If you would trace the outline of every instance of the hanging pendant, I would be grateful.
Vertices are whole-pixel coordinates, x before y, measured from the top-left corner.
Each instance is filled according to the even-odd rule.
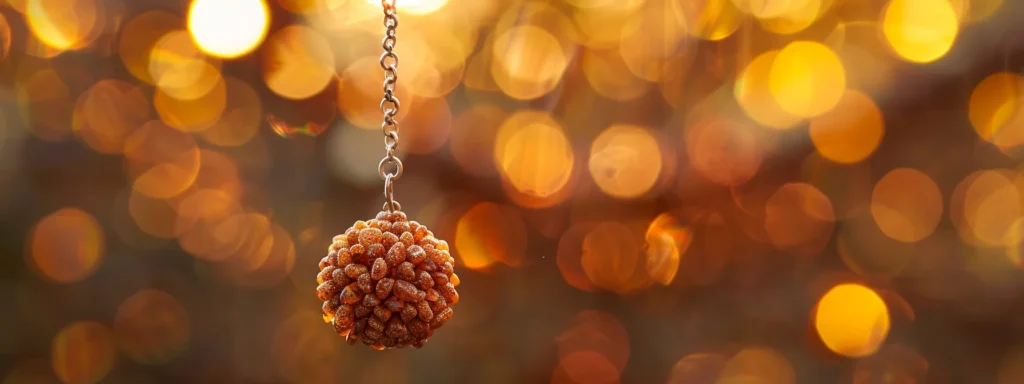
[[[456,289],[460,281],[454,270],[454,262],[447,242],[436,238],[427,227],[409,220],[394,197],[394,182],[403,175],[403,162],[396,156],[399,140],[397,116],[401,106],[395,92],[398,76],[398,57],[394,52],[398,22],[394,0],[383,0],[385,36],[381,43],[384,51],[378,62],[384,71],[383,96],[380,106],[383,117],[382,129],[386,153],[378,166],[379,175],[384,181],[384,194],[386,201],[382,210],[374,219],[358,221],[341,235],[335,236],[326,256],[320,262],[316,293],[323,302],[322,308],[325,321],[332,324],[339,335],[344,336],[350,345],[360,341],[379,350],[411,346],[421,348],[438,328],[454,316],[452,307],[460,301]]]
[[[454,262],[446,241],[436,239],[427,227],[414,221],[408,221],[405,213],[399,210],[391,212],[384,210],[377,214],[375,219],[358,221],[343,234],[335,237],[326,257],[320,261],[317,294],[323,302],[324,319],[333,323],[335,329],[350,345],[360,341],[377,349],[398,348],[409,346],[422,347],[438,328],[444,325],[454,314],[452,306],[458,303],[459,297],[456,288],[459,284],[459,277],[453,272]]]

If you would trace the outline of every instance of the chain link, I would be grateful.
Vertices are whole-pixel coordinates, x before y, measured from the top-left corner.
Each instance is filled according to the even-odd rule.
[[[378,168],[380,177],[385,181],[385,195],[386,201],[383,209],[390,211],[401,210],[401,206],[394,198],[393,183],[401,177],[404,171],[402,161],[394,155],[398,149],[399,142],[398,123],[396,119],[401,109],[401,104],[395,92],[398,76],[399,57],[394,51],[397,41],[398,18],[394,0],[381,0],[384,14],[383,23],[385,30],[385,35],[381,44],[384,51],[379,60],[380,66],[384,70],[383,97],[379,107],[384,117],[381,127],[384,138],[386,154],[379,164]]]

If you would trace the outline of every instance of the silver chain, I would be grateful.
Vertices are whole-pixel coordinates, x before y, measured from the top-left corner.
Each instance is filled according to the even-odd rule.
[[[391,212],[401,210],[401,206],[394,198],[393,183],[403,175],[403,165],[400,159],[395,156],[399,141],[397,116],[400,110],[400,103],[395,93],[395,89],[398,77],[397,69],[399,61],[398,55],[394,51],[397,40],[396,34],[398,25],[398,18],[394,0],[381,0],[384,13],[383,24],[385,28],[385,36],[382,41],[384,52],[381,56],[379,62],[381,67],[384,71],[383,91],[384,95],[379,107],[383,115],[382,132],[385,137],[385,144],[386,154],[379,164],[378,168],[380,177],[385,181],[385,189],[384,193],[386,200],[383,209]]]

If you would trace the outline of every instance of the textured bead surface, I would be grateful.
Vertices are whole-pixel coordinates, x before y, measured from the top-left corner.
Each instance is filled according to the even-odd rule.
[[[339,335],[345,337],[348,344],[362,343],[379,350],[412,346],[418,348],[423,346],[433,333],[454,315],[452,306],[458,302],[457,288],[459,280],[455,273],[447,242],[436,238],[427,227],[414,221],[409,221],[405,213],[381,211],[372,220],[358,221],[343,233],[333,238],[326,257],[320,260],[316,295],[323,303],[324,319],[330,321]]]

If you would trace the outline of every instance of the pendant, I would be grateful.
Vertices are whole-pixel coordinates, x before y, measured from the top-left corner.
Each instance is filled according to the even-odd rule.
[[[319,263],[317,295],[323,302],[322,310],[325,321],[333,324],[336,332],[345,337],[348,344],[359,342],[379,350],[423,346],[438,328],[442,327],[454,314],[452,307],[460,301],[456,288],[461,281],[454,271],[454,262],[447,241],[436,239],[426,226],[408,220],[405,212],[385,210],[369,221],[358,221],[341,235],[335,236],[326,256]]]

